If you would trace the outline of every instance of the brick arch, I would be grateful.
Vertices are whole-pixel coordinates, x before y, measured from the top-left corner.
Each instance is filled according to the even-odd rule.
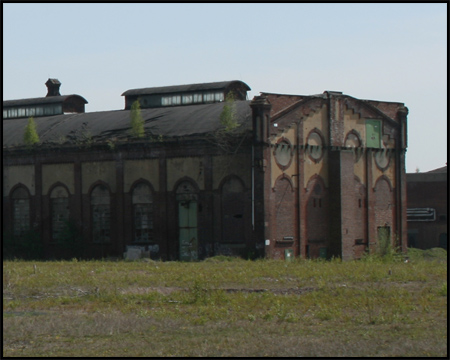
[[[347,140],[350,134],[356,136],[359,142],[359,146],[362,146],[362,138],[358,131],[354,130],[356,129],[351,129],[353,130],[348,131],[345,137],[344,143],[344,145]]]
[[[112,194],[110,186],[104,181],[102,180],[98,180],[91,184],[91,185],[88,190],[88,194],[90,198],[92,193],[92,192],[98,185],[102,185],[106,187],[108,191],[110,196]]]
[[[26,191],[28,198],[31,198],[31,193],[28,188],[27,186],[22,183],[19,182],[11,188],[9,195],[10,198],[13,199],[13,195],[16,190],[20,189],[24,189]]]
[[[326,192],[327,187],[325,186],[325,182],[323,178],[319,175],[318,174],[314,174],[314,175],[310,177],[305,188],[306,192],[310,194],[316,184],[319,183],[321,186],[325,195],[327,191]]]
[[[146,185],[149,186],[151,193],[154,194],[155,192],[155,190],[151,182],[146,179],[142,178],[139,178],[132,183],[129,190],[129,194],[132,194],[135,188],[141,183]]]
[[[292,193],[293,191],[294,193],[294,184],[291,177],[289,176],[284,173],[277,177],[277,180],[276,178],[275,183],[276,185],[277,181],[285,179],[286,180],[290,183]],[[276,192],[277,190],[275,186],[272,189],[273,192]]]
[[[243,180],[238,176],[234,174],[230,174],[226,176],[221,180],[221,181],[218,188],[219,188],[221,192],[223,188],[226,183],[233,179],[238,181],[242,187],[243,191],[246,191],[247,189]]]
[[[67,197],[69,197],[71,195],[69,190],[67,186],[63,183],[59,181],[51,185],[48,191],[47,195],[51,197],[52,196],[52,192],[58,187],[60,187],[64,188],[67,193]]]
[[[173,190],[175,193],[179,190],[179,186],[184,182],[186,182],[190,183],[193,187],[194,191],[193,193],[199,193],[200,190],[198,185],[197,182],[190,177],[186,176],[184,176],[176,181],[174,185]]]
[[[393,186],[391,180],[385,175],[381,175],[376,181],[373,188],[373,191],[377,191],[376,189],[379,183],[384,180],[385,181],[386,181],[389,187],[389,189],[392,193],[393,189]]]

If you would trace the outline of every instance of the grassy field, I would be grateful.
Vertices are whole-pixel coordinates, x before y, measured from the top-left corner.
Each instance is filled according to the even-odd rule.
[[[3,356],[56,356],[127,356],[306,356],[335,357],[364,356],[447,357],[447,253],[439,248],[427,252],[416,250],[410,252],[410,261],[406,263],[401,259],[379,259],[371,257],[358,261],[342,262],[338,260],[326,261],[298,260],[291,262],[263,260],[252,261],[218,256],[197,263],[141,261],[7,261],[3,261]]]

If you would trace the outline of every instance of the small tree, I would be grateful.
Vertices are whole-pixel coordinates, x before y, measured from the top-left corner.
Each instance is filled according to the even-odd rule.
[[[227,95],[226,97],[224,106],[221,114],[220,115],[220,121],[221,125],[225,126],[225,131],[228,132],[233,130],[239,126],[236,119],[236,106],[234,100],[234,95],[232,91],[230,91]]]
[[[32,116],[28,119],[28,123],[25,129],[24,135],[23,139],[25,144],[29,147],[31,147],[35,144],[39,142],[39,137],[36,129],[36,125],[34,120]]]
[[[138,100],[136,100],[132,105],[130,114],[131,122],[131,132],[132,136],[140,138],[144,137],[145,132],[144,127],[144,121],[142,117],[141,112],[140,104]]]

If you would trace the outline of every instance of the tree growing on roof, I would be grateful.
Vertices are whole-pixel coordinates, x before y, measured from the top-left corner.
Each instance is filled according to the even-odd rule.
[[[39,142],[39,137],[36,129],[36,125],[34,120],[32,116],[28,119],[28,123],[25,129],[23,139],[26,146],[31,147],[35,144]]]
[[[131,125],[131,135],[134,137],[140,138],[144,137],[145,132],[144,127],[144,121],[142,117],[141,112],[140,104],[138,100],[136,100],[132,105],[130,113]]]
[[[234,95],[232,91],[230,91],[227,95],[226,97],[224,106],[222,111],[220,115],[220,121],[221,125],[225,126],[225,131],[228,132],[233,130],[239,126],[239,125],[236,118],[236,106],[234,100]]]

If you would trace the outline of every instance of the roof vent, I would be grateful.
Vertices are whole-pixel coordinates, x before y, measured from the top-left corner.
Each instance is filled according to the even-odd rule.
[[[60,81],[56,79],[48,79],[48,81],[44,84],[47,86],[48,90],[46,97],[53,96],[61,96],[59,89],[61,85]]]

